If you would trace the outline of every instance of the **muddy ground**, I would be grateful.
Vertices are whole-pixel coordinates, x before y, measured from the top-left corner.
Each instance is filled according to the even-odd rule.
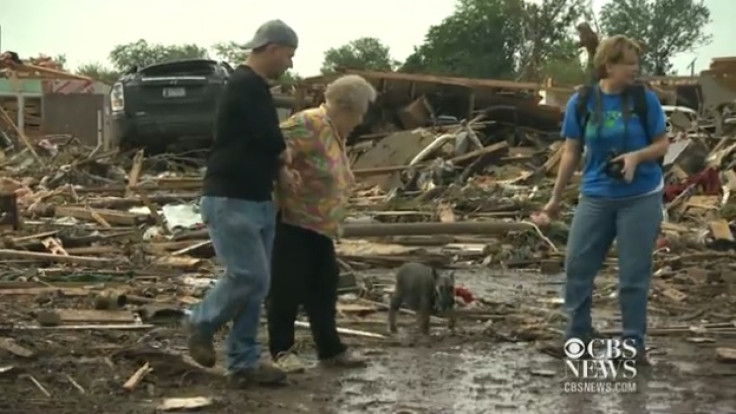
[[[228,390],[220,369],[205,371],[194,366],[185,356],[184,338],[174,319],[153,329],[137,331],[5,330],[0,336],[13,337],[18,344],[34,352],[31,358],[21,358],[0,350],[0,413],[32,413],[36,412],[120,414],[154,413],[163,398],[207,396],[215,398],[215,404],[198,412],[211,413],[483,413],[685,413],[736,413],[736,364],[716,363],[714,347],[736,345],[736,337],[716,337],[713,343],[689,343],[684,336],[657,336],[651,338],[653,367],[638,376],[635,394],[565,394],[563,363],[538,351],[532,338],[510,338],[508,320],[480,321],[465,319],[460,322],[461,331],[452,337],[442,326],[435,326],[431,343],[409,345],[404,340],[381,340],[345,337],[345,341],[371,358],[368,369],[339,371],[317,367],[303,374],[292,375],[286,387]],[[478,296],[522,308],[540,307],[540,302],[552,302],[561,287],[561,276],[554,277],[520,273],[501,274],[480,270],[457,274],[458,282],[469,287]],[[34,306],[32,298],[0,297],[3,319],[23,319]],[[596,301],[595,321],[599,327],[617,326],[616,299],[609,298]],[[134,392],[126,392],[121,385],[146,361],[155,369]],[[375,319],[343,326],[383,333],[382,314]],[[565,322],[553,314],[545,331],[553,337]],[[307,333],[299,331],[305,357],[314,358]],[[652,315],[651,327],[668,325],[668,318]],[[405,330],[409,329],[413,318],[404,317]],[[601,278],[604,284],[616,280]]]

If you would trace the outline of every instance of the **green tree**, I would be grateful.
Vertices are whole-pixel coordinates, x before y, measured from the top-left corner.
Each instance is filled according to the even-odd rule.
[[[520,44],[518,36],[519,28],[518,15],[509,20],[509,15],[520,10],[509,4],[517,1],[491,0],[459,0],[454,12],[437,25],[430,27],[422,44],[408,57],[401,70],[407,72],[430,73],[458,76],[485,78],[508,78],[515,74],[515,54]]]
[[[87,76],[91,78],[95,79],[108,84],[113,84],[117,81],[120,76],[120,72],[110,69],[99,63],[95,62],[82,65],[76,69],[76,73],[80,75]]]
[[[212,48],[218,58],[228,63],[234,67],[246,61],[249,52],[240,47],[237,43],[231,41],[229,42],[222,42],[215,44]],[[300,76],[291,70],[288,70],[279,80],[280,85],[288,87],[296,85],[301,80]]]
[[[544,77],[551,76],[556,67],[564,66],[567,61],[569,69],[579,73],[579,51],[574,39],[574,24],[584,15],[585,5],[585,0],[543,0],[535,3],[523,1],[518,4],[522,9],[517,12],[520,17],[520,36],[521,40],[519,62],[519,75],[522,79],[534,81],[542,81]]]
[[[234,66],[242,63],[247,59],[248,52],[239,46],[236,42],[231,41],[229,42],[222,42],[215,44],[212,48],[218,58]]]
[[[28,58],[27,61],[32,64],[38,64],[49,59],[59,66],[60,70],[66,70],[67,59],[65,54],[58,54],[54,56],[50,56],[40,53],[33,57]]]
[[[52,60],[59,64],[59,65],[62,70],[66,70],[67,60],[67,58],[65,54],[58,54],[52,58]]]
[[[302,80],[302,77],[298,74],[292,71],[293,70],[289,70],[280,77],[279,82],[282,86],[294,86]]]
[[[548,71],[545,67],[550,62],[555,62],[556,67],[560,61],[574,61],[576,49],[572,40],[573,23],[582,16],[584,9],[584,0],[544,0],[534,3],[522,0],[459,0],[456,10],[439,24],[430,28],[423,42],[405,62],[401,71],[412,72],[436,73],[458,76],[485,78],[521,78],[529,80],[540,80]]]
[[[326,51],[324,55],[324,59],[321,70],[323,74],[333,73],[340,68],[381,71],[390,71],[396,66],[396,62],[391,58],[389,47],[383,44],[379,39],[370,37],[362,37],[336,48],[332,48]]]
[[[125,71],[134,66],[143,67],[153,64],[158,63],[182,59],[203,58],[207,57],[207,50],[195,44],[170,45],[156,44],[151,44],[141,39],[135,42],[116,46],[110,53],[109,58],[115,69],[121,72]]]
[[[571,58],[553,57],[545,61],[540,71],[542,78],[551,78],[555,85],[559,85],[574,86],[586,83],[588,79],[587,73],[584,66],[577,55]]]
[[[703,0],[617,0],[606,3],[601,10],[601,27],[607,35],[623,34],[644,43],[645,50],[641,64],[643,72],[661,76],[671,72],[671,60],[678,53],[690,51],[697,47],[708,43],[712,38],[704,29],[710,21],[710,12]]]

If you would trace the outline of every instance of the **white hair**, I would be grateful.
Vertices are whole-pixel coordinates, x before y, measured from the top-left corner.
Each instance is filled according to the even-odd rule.
[[[329,105],[339,110],[354,112],[365,114],[370,104],[376,100],[377,93],[374,87],[365,79],[358,75],[345,75],[330,83],[325,90],[325,99]]]

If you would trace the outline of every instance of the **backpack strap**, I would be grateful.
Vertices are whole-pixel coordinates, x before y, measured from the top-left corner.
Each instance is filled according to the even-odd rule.
[[[639,119],[647,139],[650,144],[653,137],[650,136],[648,121],[648,108],[646,96],[646,85],[638,83],[631,86],[629,94],[633,101],[633,111]]]
[[[648,122],[648,108],[646,95],[647,87],[644,83],[636,83],[630,87],[630,95],[633,101],[633,111],[638,118],[644,131],[648,143],[651,144],[653,139],[650,133]],[[664,157],[660,157],[656,162],[664,169]]]
[[[585,138],[585,134],[586,126],[588,122],[590,117],[590,113],[588,109],[588,103],[591,91],[593,90],[593,86],[589,85],[583,85],[579,91],[575,109],[576,119],[580,128],[580,139],[584,144]]]

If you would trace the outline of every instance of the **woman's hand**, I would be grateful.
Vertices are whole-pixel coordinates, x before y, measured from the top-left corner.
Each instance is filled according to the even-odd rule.
[[[296,190],[297,188],[301,186],[301,178],[299,174],[296,170],[283,166],[280,171],[279,178],[280,181],[288,185],[292,191]]]
[[[622,172],[624,180],[628,183],[632,182],[638,165],[640,161],[639,156],[637,152],[631,152],[624,154],[620,155],[611,160],[613,162],[617,162],[622,161],[623,163]]]
[[[283,165],[287,166],[291,164],[293,159],[291,149],[288,147],[280,154],[279,159],[281,160],[282,164]]]
[[[537,226],[546,226],[550,224],[551,220],[555,219],[559,216],[560,208],[560,201],[553,198],[543,207],[541,211],[532,214],[530,218]]]

